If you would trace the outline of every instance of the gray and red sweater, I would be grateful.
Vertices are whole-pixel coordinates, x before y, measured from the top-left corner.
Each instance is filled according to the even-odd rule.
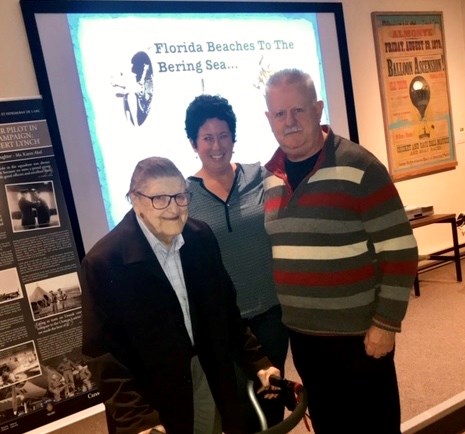
[[[265,180],[265,226],[271,240],[273,252],[273,272],[279,299],[283,309],[283,322],[292,329],[303,333],[325,335],[363,335],[372,324],[384,329],[399,332],[406,312],[409,296],[417,270],[418,260],[417,244],[397,190],[383,164],[372,154],[361,146],[334,134],[328,127],[323,126],[328,135],[314,168],[293,191],[288,182],[285,170],[285,154],[279,148],[265,167],[268,171]]]

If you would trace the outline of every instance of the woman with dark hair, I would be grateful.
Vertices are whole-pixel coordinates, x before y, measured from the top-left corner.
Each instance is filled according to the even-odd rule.
[[[243,320],[251,329],[262,345],[265,352],[275,367],[279,368],[283,377],[288,345],[288,333],[281,321],[281,308],[277,297],[272,275],[272,263],[271,248],[264,226],[263,199],[263,187],[262,182],[264,169],[258,162],[253,164],[241,164],[231,162],[236,136],[236,116],[227,99],[216,95],[203,95],[195,97],[186,110],[185,129],[191,145],[202,162],[202,167],[195,175],[188,178],[188,188],[194,195],[189,207],[189,215],[208,223],[218,239],[224,264],[234,283],[237,293],[237,301]],[[278,400],[264,400],[260,401],[267,418],[268,426],[275,425],[283,419],[284,407]],[[249,403],[244,387],[244,407],[249,415],[248,432],[260,431],[257,419]]]

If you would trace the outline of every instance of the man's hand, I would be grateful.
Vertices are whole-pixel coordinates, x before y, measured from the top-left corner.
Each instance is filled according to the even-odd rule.
[[[275,386],[271,386],[269,380],[270,376],[274,376],[281,377],[280,370],[272,366],[266,370],[262,369],[257,372],[257,375],[260,380],[262,387],[256,391],[260,393],[263,391],[267,391],[277,389]],[[278,397],[278,394],[266,393],[264,395],[265,399],[272,399]]]
[[[365,336],[364,342],[366,354],[375,358],[379,358],[384,356],[393,350],[395,342],[395,332],[385,330],[375,326],[371,326],[368,330]]]

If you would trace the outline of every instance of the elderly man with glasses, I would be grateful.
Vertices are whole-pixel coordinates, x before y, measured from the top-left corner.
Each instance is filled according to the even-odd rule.
[[[272,367],[253,334],[241,321],[233,285],[223,265],[217,241],[207,223],[188,218],[188,207],[191,197],[182,174],[170,160],[153,156],[139,162],[134,170],[128,194],[132,208],[118,225],[92,248],[83,260],[84,353],[91,357],[89,366],[98,382],[105,403],[109,432],[123,434],[159,432],[171,434],[213,434],[222,433],[239,434],[244,431],[235,378],[234,362],[238,363],[251,379],[257,374],[264,388],[268,388],[270,375],[279,375],[279,370]]]

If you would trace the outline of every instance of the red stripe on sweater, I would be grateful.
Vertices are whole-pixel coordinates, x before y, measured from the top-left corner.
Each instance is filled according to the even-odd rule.
[[[358,201],[354,197],[345,194],[337,193],[326,192],[324,193],[306,194],[301,197],[298,202],[298,206],[306,206],[311,207],[315,206],[322,207],[335,207],[353,210],[358,210]]]
[[[361,202],[361,210],[366,211],[372,209],[380,204],[385,202],[398,195],[396,188],[393,184],[389,184],[382,188],[383,189],[378,190],[371,195],[365,198]]]
[[[265,212],[271,212],[279,210],[280,208],[284,208],[287,204],[288,202],[288,198],[279,196],[281,197],[278,197],[266,200],[264,204],[264,208]]]
[[[314,273],[306,272],[306,273],[279,271],[273,272],[276,284],[311,286],[332,286],[356,283],[357,282],[373,277],[374,273],[373,267],[371,265],[367,265],[358,269],[350,271],[331,272],[325,273]]]

